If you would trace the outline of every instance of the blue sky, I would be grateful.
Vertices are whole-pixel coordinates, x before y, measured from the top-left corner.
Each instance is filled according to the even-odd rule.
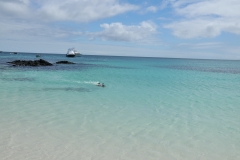
[[[83,54],[88,55],[107,55],[130,56],[161,57],[188,58],[219,59],[240,59],[240,0],[155,0],[150,0],[146,1],[136,0],[57,0],[0,0],[0,50],[6,51],[54,53],[65,54],[68,48],[74,47]]]

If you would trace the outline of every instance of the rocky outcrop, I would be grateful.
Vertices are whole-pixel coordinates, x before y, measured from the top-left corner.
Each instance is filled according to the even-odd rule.
[[[6,62],[12,64],[14,65],[12,66],[52,66],[52,64],[47,61],[46,61],[42,59],[38,60],[33,60],[35,61],[29,60],[17,60],[10,62]]]
[[[67,61],[60,61],[56,62],[56,64],[75,64],[75,63]]]

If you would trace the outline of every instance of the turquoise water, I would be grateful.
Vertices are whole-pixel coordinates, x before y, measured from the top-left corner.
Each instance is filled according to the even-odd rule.
[[[225,159],[236,160],[240,158],[240,61],[201,60],[181,59],[151,58],[96,56],[87,56],[68,58],[62,55],[43,54],[41,58],[53,63],[60,60],[67,60],[77,63],[73,65],[55,64],[49,67],[12,67],[5,62],[21,59],[35,60],[35,54],[26,54],[22,53],[15,55],[0,52],[0,159],[25,159],[53,159],[114,160],[174,160],[190,160],[197,159],[202,160]],[[97,82],[105,82],[106,88],[96,86]]]

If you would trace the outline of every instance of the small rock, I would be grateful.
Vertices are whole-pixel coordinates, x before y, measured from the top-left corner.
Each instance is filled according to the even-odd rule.
[[[52,64],[47,61],[46,61],[42,59],[38,60],[33,60],[35,61],[30,60],[26,61],[28,60],[17,60],[10,62],[6,62],[9,63],[13,64],[13,66],[52,66]]]
[[[56,64],[75,64],[75,63],[67,61],[60,61],[56,62]]]

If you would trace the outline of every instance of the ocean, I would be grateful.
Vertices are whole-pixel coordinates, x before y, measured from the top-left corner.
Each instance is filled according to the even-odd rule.
[[[43,67],[14,67],[6,63],[15,60],[36,60],[36,54],[26,53],[13,54],[5,53],[0,53],[0,160],[7,160],[93,160],[217,160],[221,159],[240,160],[240,61],[155,58],[103,56],[84,55],[80,57],[69,58],[62,54],[41,54],[41,58],[50,62],[55,65]],[[56,64],[54,63],[61,60],[71,61],[77,64]],[[104,83],[106,87],[95,86],[98,82]]]

